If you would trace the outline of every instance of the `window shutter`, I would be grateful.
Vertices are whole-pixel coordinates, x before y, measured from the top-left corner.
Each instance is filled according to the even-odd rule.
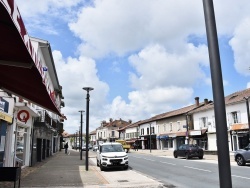
[[[201,131],[202,128],[202,118],[199,118],[199,125]]]
[[[228,126],[232,125],[232,114],[231,113],[227,113]]]
[[[241,123],[241,115],[240,111],[237,111],[238,124],[239,123]]]

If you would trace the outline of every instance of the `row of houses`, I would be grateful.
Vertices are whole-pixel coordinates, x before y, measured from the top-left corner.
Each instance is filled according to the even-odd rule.
[[[142,149],[155,149],[164,150],[166,149],[173,150],[185,143],[196,144],[203,148],[204,150],[217,151],[216,127],[218,126],[215,121],[214,102],[205,98],[202,102],[196,96],[194,104],[178,109],[160,114],[159,114],[148,119],[138,121],[134,123],[131,121],[115,120],[114,122],[111,118],[109,122],[103,121],[100,127],[90,133],[92,143],[95,144],[99,141],[114,141],[117,139],[123,139],[132,145],[137,144]],[[227,128],[229,147],[230,152],[242,148],[249,144],[249,130],[250,128],[248,120],[249,116],[247,109],[248,98],[250,95],[250,89],[243,90],[233,93],[225,97],[225,101],[227,124]]]

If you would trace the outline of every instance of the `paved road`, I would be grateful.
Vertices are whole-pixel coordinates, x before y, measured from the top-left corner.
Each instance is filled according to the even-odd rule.
[[[172,155],[156,155],[150,154],[143,152],[132,152],[129,156],[130,162],[130,166],[135,170],[151,176],[162,182],[165,185],[173,185],[177,187],[186,188],[192,187],[193,188],[209,188],[213,187],[214,188],[219,187],[218,163],[215,156],[205,156],[205,159],[202,160],[198,159],[192,159],[188,160],[181,158],[175,159]],[[250,165],[243,167],[238,167],[234,161],[232,156],[231,164],[232,178],[233,187],[242,188],[248,188],[250,184]],[[154,152],[159,154],[159,150]],[[170,154],[173,152],[168,152]]]

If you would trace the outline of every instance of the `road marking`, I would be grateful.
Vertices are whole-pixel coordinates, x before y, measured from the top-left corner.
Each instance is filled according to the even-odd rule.
[[[155,160],[144,158],[143,159],[150,161],[155,161]]]
[[[198,170],[202,171],[211,172],[211,171],[203,169],[197,168],[186,166],[183,167],[192,169],[196,170]]]
[[[160,161],[160,163],[162,163],[171,165],[175,165],[177,164],[165,162]]]
[[[132,157],[140,159],[141,158],[143,157],[132,156]]]
[[[246,177],[239,176],[233,175],[231,176],[244,179],[246,179],[250,180],[250,178]]]

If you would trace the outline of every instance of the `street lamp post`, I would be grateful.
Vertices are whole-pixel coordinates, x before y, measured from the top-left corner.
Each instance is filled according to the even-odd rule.
[[[81,150],[80,153],[80,160],[82,160],[82,122],[83,124],[82,119],[82,113],[86,111],[83,110],[78,111],[81,113],[81,123],[80,121],[81,125],[80,132],[81,136],[80,145]]]
[[[188,120],[188,114],[186,114],[186,143],[189,144],[189,133]]]
[[[227,124],[226,119],[225,102],[221,66],[217,33],[213,3],[213,0],[203,0],[203,4],[205,20],[206,29],[208,46],[209,58],[210,62],[211,74],[212,86],[214,102],[215,121],[217,126],[216,128],[218,159],[219,173],[220,187],[224,187],[231,188],[232,186],[231,172],[230,163],[228,141]]]
[[[76,133],[74,133],[74,149],[76,149]]]
[[[149,129],[150,135],[150,154],[151,152],[151,122],[150,125],[150,131]]]
[[[93,90],[94,89],[90,87],[85,87],[82,89],[87,91],[86,104],[86,159],[85,164],[86,162],[85,166],[87,172],[88,170],[88,153],[89,137],[89,104],[90,98],[89,91]]]
[[[81,153],[82,148],[80,147],[81,143],[80,145],[81,138],[80,135],[81,137],[80,132],[80,126],[79,128],[79,152]]]
[[[78,146],[78,144],[77,146],[78,138],[78,130],[76,130],[76,151]]]
[[[249,134],[249,144],[250,142],[250,120],[249,107],[249,100],[248,102],[249,97],[244,97],[244,98],[246,101],[247,114],[248,120]]]

